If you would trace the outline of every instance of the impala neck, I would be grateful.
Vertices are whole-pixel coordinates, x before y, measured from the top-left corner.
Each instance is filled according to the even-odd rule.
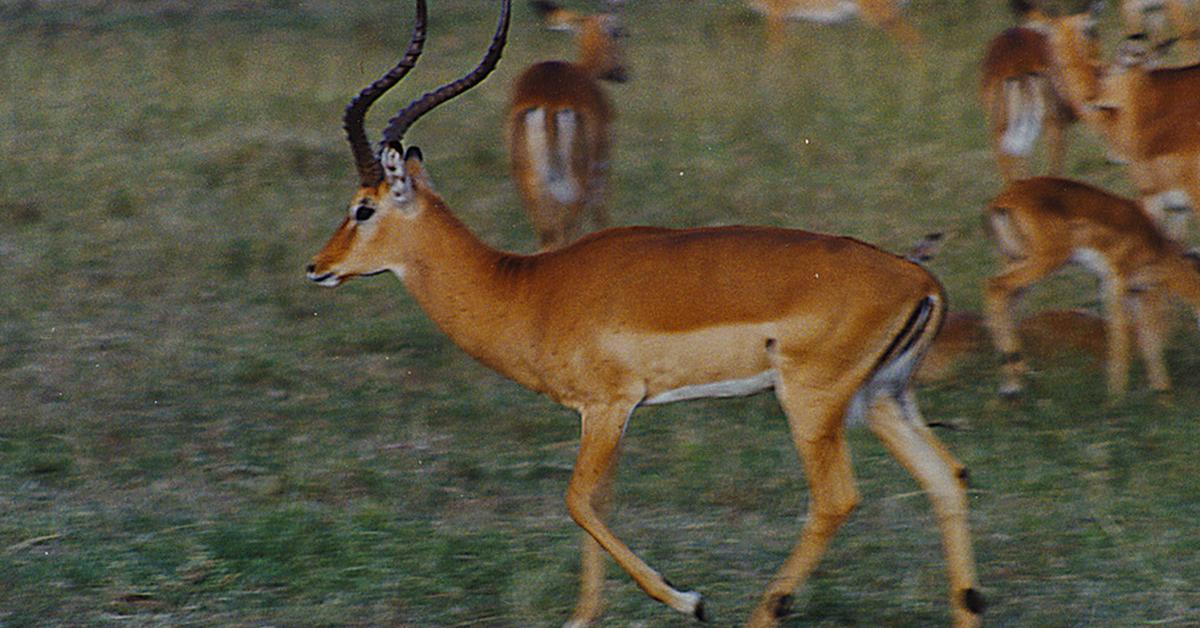
[[[1087,43],[1078,41],[1078,35],[1072,32],[1065,33],[1053,28],[1050,37],[1057,76],[1053,77],[1057,90],[1066,100],[1072,111],[1089,126],[1096,130],[1112,144],[1116,144],[1116,122],[1118,117],[1111,111],[1101,111],[1087,106],[1100,95],[1103,68],[1090,52]]]
[[[500,272],[507,260],[523,258],[495,250],[476,237],[447,207],[440,197],[428,191],[420,191],[422,210],[413,220],[404,242],[396,244],[403,249],[401,278],[406,287],[434,323],[440,328],[462,349],[485,364],[522,383],[526,383],[514,365],[522,362],[521,348],[505,340],[519,333],[526,323],[520,316],[525,310],[517,301],[513,274]]]
[[[609,36],[604,32],[598,22],[587,21],[578,35],[579,58],[578,64],[590,75],[596,78],[602,78],[608,73],[613,70],[616,63]]]
[[[1061,90],[1071,106],[1077,111],[1081,110],[1084,103],[1093,99],[1099,91],[1101,68],[1089,53],[1086,42],[1080,42],[1078,35],[1062,26],[1051,29],[1049,36]]]

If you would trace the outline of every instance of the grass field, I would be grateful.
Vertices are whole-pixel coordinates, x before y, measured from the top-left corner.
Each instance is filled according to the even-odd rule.
[[[0,625],[279,625],[550,626],[565,620],[575,600],[578,533],[562,502],[579,432],[575,416],[474,363],[440,334],[393,279],[360,280],[332,292],[307,285],[302,268],[340,220],[356,181],[339,119],[347,98],[393,64],[408,39],[411,7],[404,1],[151,2],[67,0],[0,4]],[[1011,22],[1003,2],[914,0],[907,13],[930,43],[924,65],[912,65],[884,34],[858,25],[793,27],[782,55],[765,57],[761,22],[733,0],[667,0],[628,3],[630,83],[609,89],[618,109],[612,215],[619,224],[770,224],[849,234],[899,252],[931,230],[948,234],[946,249],[932,264],[958,309],[979,309],[981,282],[996,266],[980,225],[980,206],[999,188],[974,91],[984,42]],[[990,623],[1015,626],[1200,625],[1200,351],[1194,326],[1182,326],[1167,355],[1177,389],[1170,405],[1155,401],[1137,368],[1132,395],[1118,406],[1105,404],[1102,377],[1072,364],[1040,369],[1020,406],[997,402],[995,359],[983,357],[960,381],[921,392],[926,416],[958,426],[940,434],[972,471],[971,524]],[[673,582],[704,592],[717,625],[740,623],[800,532],[807,490],[780,411],[769,396],[639,410],[627,436],[612,527]],[[927,626],[947,622],[944,567],[931,509],[915,484],[867,430],[850,436],[864,500],[798,598],[790,625]],[[541,58],[574,54],[565,35],[541,31],[527,6],[517,2],[509,48],[493,78],[410,130],[442,194],[468,225],[496,247],[531,252],[535,243],[510,182],[500,127],[508,85],[521,68]],[[407,100],[476,63],[494,26],[491,2],[434,0],[426,57],[410,78],[369,120],[373,130]],[[614,566],[604,625],[683,626],[689,621],[648,599]],[[1128,194],[1130,184],[1086,130],[1075,129],[1069,174]],[[1034,291],[1029,307],[1086,305],[1094,301],[1094,281],[1072,271]]]

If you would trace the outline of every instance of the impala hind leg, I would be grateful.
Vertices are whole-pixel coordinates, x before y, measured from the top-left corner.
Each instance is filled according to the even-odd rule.
[[[799,540],[768,586],[759,604],[753,611],[747,623],[751,627],[775,626],[790,610],[792,594],[807,578],[819,562],[832,538],[857,505],[860,498],[856,488],[849,454],[844,435],[844,418],[851,392],[836,393],[809,388],[793,388],[782,383],[775,390],[787,415],[796,447],[804,465],[809,488],[808,515]]]
[[[625,405],[585,408],[582,412],[582,437],[579,451],[567,494],[567,506],[572,519],[633,578],[636,584],[651,597],[683,613],[704,619],[702,599],[698,593],[678,591],[636,555],[612,533],[602,519],[602,513],[607,509],[620,441],[629,416],[635,403]],[[575,613],[567,625],[580,626],[592,623],[599,615],[602,603],[603,557],[593,544],[584,542],[582,588]]]
[[[966,487],[969,483],[969,470],[963,463],[956,458],[935,434],[921,414],[917,403],[915,394],[910,386],[898,398],[905,418],[913,425],[913,429],[918,433],[939,456],[955,477]]]
[[[984,602],[978,588],[969,533],[965,478],[958,463],[947,463],[947,458],[954,460],[928,429],[912,404],[899,397],[883,394],[876,398],[869,416],[871,429],[928,494],[933,505],[941,532],[950,583],[950,594],[954,625],[960,628],[980,626]]]

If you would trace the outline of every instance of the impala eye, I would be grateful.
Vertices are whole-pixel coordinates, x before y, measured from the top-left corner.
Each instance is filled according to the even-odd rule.
[[[376,210],[372,207],[367,205],[361,205],[356,208],[354,216],[355,220],[359,222],[364,222],[370,219]]]

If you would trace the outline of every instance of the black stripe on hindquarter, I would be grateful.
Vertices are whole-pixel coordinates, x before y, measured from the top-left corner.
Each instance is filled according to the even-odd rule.
[[[927,325],[934,307],[934,298],[926,295],[918,304],[908,318],[901,330],[894,338],[876,363],[873,372],[878,372],[882,367],[910,351],[916,343],[922,336]]]

